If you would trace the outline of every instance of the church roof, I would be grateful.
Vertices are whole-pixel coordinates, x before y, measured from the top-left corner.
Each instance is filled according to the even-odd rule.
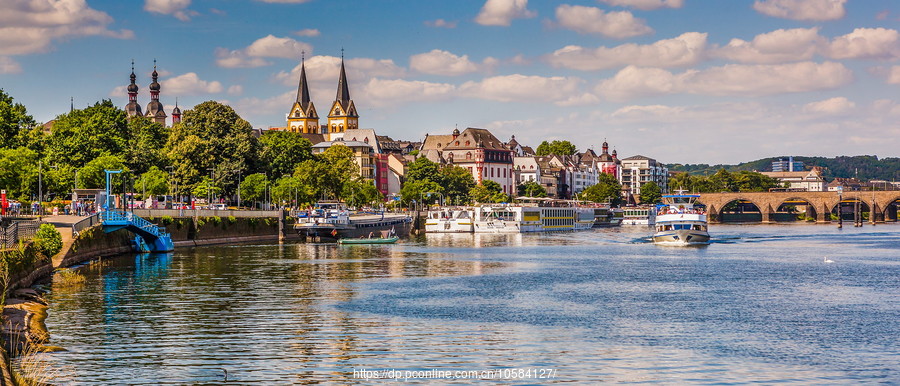
[[[349,104],[351,100],[350,96],[348,83],[346,78],[346,74],[344,64],[342,59],[341,65],[340,76],[337,90],[337,94],[335,100],[340,102],[345,111],[349,108]]]
[[[426,135],[425,139],[421,146],[420,150],[429,150],[433,149],[438,150],[443,150],[447,145],[454,137],[451,135]]]

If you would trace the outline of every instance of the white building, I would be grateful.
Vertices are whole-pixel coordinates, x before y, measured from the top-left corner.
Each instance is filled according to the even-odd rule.
[[[807,191],[816,191],[814,192],[826,191],[826,184],[822,173],[822,169],[818,167],[814,167],[810,171],[793,171],[771,172],[762,172],[761,174],[774,178],[783,184],[788,183],[790,184],[789,188],[794,189],[803,189]]]
[[[649,182],[654,182],[660,187],[662,192],[668,192],[668,168],[663,164],[658,162],[654,159],[640,155],[636,155],[621,160],[621,176],[619,181],[622,185],[623,192],[635,196],[639,196],[643,185]]]

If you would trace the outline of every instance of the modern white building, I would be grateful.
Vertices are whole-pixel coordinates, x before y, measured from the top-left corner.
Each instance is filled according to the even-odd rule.
[[[621,176],[619,180],[622,185],[623,192],[633,196],[639,196],[643,185],[649,182],[654,182],[660,187],[662,192],[668,192],[668,169],[664,164],[660,163],[654,159],[640,155],[636,155],[621,160]]]

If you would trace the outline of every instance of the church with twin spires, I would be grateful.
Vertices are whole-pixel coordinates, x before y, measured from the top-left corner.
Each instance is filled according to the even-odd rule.
[[[303,134],[308,137],[321,135],[321,141],[332,141],[342,137],[347,130],[358,129],[358,113],[353,101],[350,96],[343,58],[342,56],[336,97],[328,112],[328,120],[326,125],[320,126],[319,117],[310,96],[305,69],[305,59],[301,59],[301,71],[296,100],[287,116],[287,125],[286,130]]]

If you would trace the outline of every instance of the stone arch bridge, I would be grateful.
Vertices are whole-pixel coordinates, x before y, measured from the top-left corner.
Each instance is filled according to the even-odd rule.
[[[723,207],[729,203],[738,200],[747,201],[755,205],[760,211],[763,223],[768,223],[781,205],[787,202],[796,201],[805,201],[815,215],[817,223],[825,223],[830,221],[829,216],[841,200],[858,200],[867,205],[876,214],[870,218],[878,222],[889,221],[897,221],[897,202],[900,198],[900,191],[846,191],[839,197],[838,192],[747,192],[725,193],[701,193],[698,201],[707,206],[707,211],[711,222],[720,222],[719,215]]]

